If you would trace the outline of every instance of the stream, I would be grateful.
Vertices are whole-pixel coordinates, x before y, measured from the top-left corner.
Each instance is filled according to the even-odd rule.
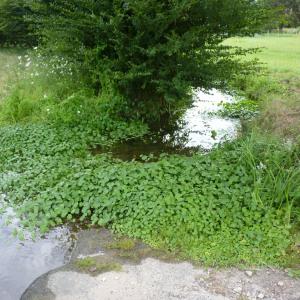
[[[25,236],[23,241],[13,236],[14,229],[18,227],[19,222],[12,209],[7,209],[5,213],[0,218],[0,300],[18,300],[27,287],[39,276],[51,270],[63,265],[69,261],[76,234],[66,226],[59,227],[53,230],[43,237],[37,237],[33,242],[29,236]],[[205,150],[210,150],[216,145],[224,141],[233,139],[237,137],[240,126],[240,121],[235,119],[226,119],[213,114],[221,109],[219,103],[226,103],[234,101],[232,97],[213,90],[209,94],[199,90],[194,91],[194,106],[187,111],[184,118],[184,126],[181,132],[188,132],[187,142],[185,145],[186,149],[198,147]],[[5,221],[8,216],[12,216],[12,221],[8,226]],[[155,150],[152,145],[148,150],[148,154]],[[5,195],[0,195],[0,205]],[[158,148],[162,147],[158,144]]]

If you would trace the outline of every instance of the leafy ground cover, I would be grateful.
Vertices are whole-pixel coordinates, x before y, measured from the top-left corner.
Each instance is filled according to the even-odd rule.
[[[299,195],[299,178],[298,153],[296,149],[283,148],[277,143],[261,143],[257,137],[247,138],[214,151],[207,155],[196,155],[190,158],[182,156],[163,156],[158,162],[146,163],[116,161],[104,155],[94,157],[88,152],[82,135],[78,135],[78,127],[74,130],[67,127],[56,128],[46,125],[1,127],[0,142],[0,150],[1,173],[0,188],[14,205],[23,221],[23,225],[33,230],[37,227],[44,232],[67,221],[86,221],[102,226],[107,226],[119,233],[144,240],[154,246],[180,251],[183,256],[191,257],[209,264],[223,265],[244,263],[249,264],[279,263],[292,241],[289,232],[290,221],[298,217],[293,214],[292,206]]]
[[[40,65],[38,54],[35,62],[28,56],[22,56],[20,65],[23,69],[17,82],[11,88],[9,96],[4,99],[0,108],[0,192],[7,194],[8,205],[14,206],[25,227],[33,232],[38,228],[43,232],[63,223],[80,221],[110,228],[114,231],[127,236],[140,239],[155,247],[177,252],[185,258],[191,258],[209,265],[227,266],[231,265],[270,264],[275,265],[286,264],[296,254],[296,225],[300,220],[299,203],[300,189],[299,147],[297,143],[289,143],[260,131],[268,126],[257,123],[259,129],[252,129],[237,141],[225,145],[205,155],[200,153],[189,157],[174,155],[162,155],[158,161],[144,163],[137,161],[121,161],[104,154],[93,156],[89,150],[93,146],[108,146],[123,140],[141,137],[147,133],[147,126],[138,121],[126,122],[120,118],[113,118],[109,112],[118,110],[117,102],[107,100],[105,95],[98,97],[74,84],[76,76],[68,62]],[[280,85],[265,78],[240,79],[239,84],[244,83],[251,102],[260,98],[266,107],[263,116],[271,106],[270,95],[277,95],[282,100],[282,95],[289,95],[284,105],[294,97],[294,93],[286,88],[281,92]],[[293,122],[288,128],[295,127]],[[260,41],[261,37],[253,39]]]

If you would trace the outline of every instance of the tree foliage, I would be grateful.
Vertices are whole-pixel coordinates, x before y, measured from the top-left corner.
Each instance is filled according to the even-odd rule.
[[[264,3],[268,6],[272,8],[276,15],[277,19],[273,24],[277,27],[295,27],[300,26],[300,0],[263,0]]]
[[[33,45],[36,41],[32,29],[30,22],[25,19],[27,15],[31,14],[31,10],[27,2],[29,1],[19,0],[0,0],[0,44],[19,45]]]
[[[190,87],[215,88],[224,88],[228,79],[238,71],[249,69],[235,58],[235,54],[246,54],[245,50],[235,49],[222,45],[223,40],[232,36],[239,36],[251,35],[258,30],[266,16],[265,12],[261,5],[253,0],[206,0],[202,1],[190,0],[170,0],[166,1],[152,0],[114,0],[85,0],[57,1],[53,0],[50,4],[48,17],[42,16],[37,18],[42,38],[47,48],[73,59],[83,68],[85,77],[93,88],[98,91],[106,91],[122,100],[121,114],[125,116],[135,116],[151,123],[161,124],[172,116],[190,101]],[[37,6],[36,10],[41,11],[41,7]]]

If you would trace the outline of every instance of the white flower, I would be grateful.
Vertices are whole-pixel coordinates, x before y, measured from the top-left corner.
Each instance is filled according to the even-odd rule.
[[[44,95],[44,99],[47,99],[48,97],[45,93]]]
[[[50,112],[50,109],[49,108],[45,111]]]
[[[265,170],[267,168],[266,165],[264,165],[261,161],[260,163],[257,167],[258,170]]]
[[[21,60],[22,58],[22,56],[18,56],[18,60]]]
[[[76,112],[79,114],[82,112],[78,111]]]
[[[31,65],[31,61],[28,61],[25,66],[26,68],[30,66]]]
[[[32,48],[35,50],[36,50],[39,48],[37,47]]]

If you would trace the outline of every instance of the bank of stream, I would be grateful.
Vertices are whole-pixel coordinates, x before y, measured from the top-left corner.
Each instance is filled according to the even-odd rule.
[[[65,264],[70,260],[71,254],[76,238],[76,233],[66,226],[54,229],[45,236],[39,236],[33,241],[30,237],[25,235],[23,240],[13,236],[14,229],[18,227],[18,219],[14,214],[12,210],[8,209],[0,219],[0,299],[11,300],[19,299],[21,295],[29,284],[40,275]],[[135,144],[112,148],[111,151],[114,156],[124,159],[137,159],[142,155],[157,155],[165,152],[170,153],[180,153],[184,155],[192,149],[192,151],[197,151],[197,149],[208,151],[221,142],[234,139],[238,134],[240,126],[239,120],[223,118],[214,113],[221,109],[221,104],[234,101],[232,97],[214,90],[209,93],[198,90],[195,93],[194,106],[186,112],[183,122],[185,124],[180,132],[177,132],[178,136],[188,133],[185,145],[178,150],[178,145],[166,148],[164,144],[154,144],[139,146]],[[10,215],[10,224],[6,225],[6,218]],[[3,202],[5,195],[1,195]]]

